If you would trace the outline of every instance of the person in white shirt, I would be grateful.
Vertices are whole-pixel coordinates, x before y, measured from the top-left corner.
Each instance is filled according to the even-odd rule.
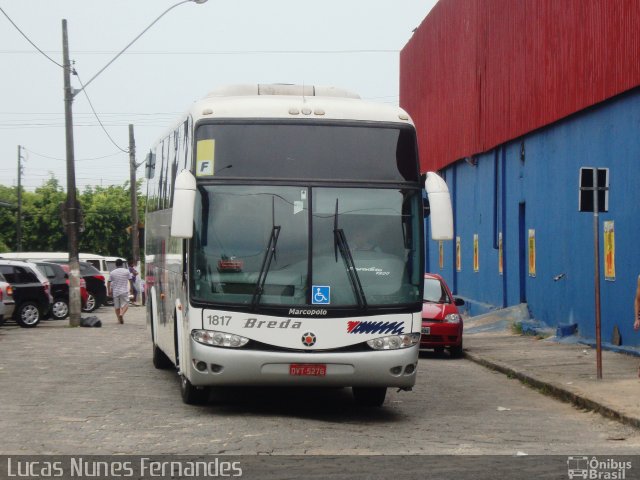
[[[129,300],[129,281],[131,277],[129,270],[123,267],[124,262],[120,259],[117,259],[115,263],[117,268],[110,272],[109,289],[109,293],[113,298],[115,312],[119,323],[124,324],[124,316],[128,308]]]

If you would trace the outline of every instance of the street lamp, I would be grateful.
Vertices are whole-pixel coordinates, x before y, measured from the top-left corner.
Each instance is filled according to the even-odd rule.
[[[66,18],[62,20],[63,46],[63,64],[64,86],[66,150],[67,184],[66,217],[69,257],[69,301],[70,307],[69,324],[74,327],[80,325],[81,304],[80,297],[80,280],[78,246],[78,205],[76,193],[72,106],[74,97],[83,90],[147,31],[165,15],[173,9],[182,4],[191,3],[204,4],[207,0],[183,0],[168,8],[163,12],[101,69],[85,84],[79,89],[72,89],[70,77],[72,71],[69,56]]]

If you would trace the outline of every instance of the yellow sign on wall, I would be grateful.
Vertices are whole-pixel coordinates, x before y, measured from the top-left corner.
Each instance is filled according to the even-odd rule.
[[[604,221],[604,253],[605,257],[604,261],[605,267],[605,280],[614,281],[616,276],[615,271],[615,236],[614,221]]]
[[[528,240],[529,276],[534,277],[536,276],[536,252],[535,233],[535,229],[528,229]]]
[[[461,240],[459,236],[457,236],[456,239],[456,269],[459,273],[461,270]]]
[[[443,242],[441,239],[438,243],[439,255],[439,266],[440,270],[443,270],[444,266],[444,255]]]
[[[478,234],[474,234],[473,239],[473,264],[474,272],[478,272],[479,270],[479,243]]]
[[[498,232],[498,272],[501,276],[503,273],[503,241],[502,232]]]

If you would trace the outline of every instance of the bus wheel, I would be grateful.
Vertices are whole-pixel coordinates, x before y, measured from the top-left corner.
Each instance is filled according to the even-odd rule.
[[[372,407],[380,407],[384,402],[387,389],[384,387],[353,387],[352,390],[356,403],[363,406]]]
[[[173,365],[169,358],[167,356],[157,345],[153,344],[153,364],[156,369],[164,370],[172,367]]]
[[[208,388],[202,387],[198,388],[193,386],[189,380],[183,375],[180,376],[181,388],[181,394],[183,402],[190,405],[200,405],[204,403],[208,400],[209,392]]]

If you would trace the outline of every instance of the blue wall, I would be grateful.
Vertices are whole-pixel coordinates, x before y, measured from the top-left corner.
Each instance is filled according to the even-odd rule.
[[[462,269],[457,273],[455,266],[455,241],[444,243],[444,268],[439,268],[437,242],[429,240],[427,268],[431,271],[441,273],[456,294],[472,300],[472,312],[479,305],[489,308],[515,305],[525,300],[534,318],[550,325],[577,323],[580,337],[595,339],[594,248],[593,213],[578,213],[578,183],[580,167],[605,167],[610,169],[609,211],[599,215],[602,340],[610,343],[614,327],[618,325],[624,346],[640,346],[640,333],[633,331],[633,303],[637,279],[640,272],[640,211],[640,138],[640,89],[636,89],[478,156],[472,161],[459,161],[442,171],[452,194],[455,236],[461,237]],[[615,228],[615,280],[605,280],[603,223],[613,219]],[[536,277],[528,276],[526,233],[535,228],[536,256]],[[504,256],[504,274],[498,274],[498,232],[503,234]],[[479,272],[473,270],[473,234],[479,235]],[[554,276],[566,274],[561,280],[554,281]],[[524,224],[519,226],[523,212]]]

